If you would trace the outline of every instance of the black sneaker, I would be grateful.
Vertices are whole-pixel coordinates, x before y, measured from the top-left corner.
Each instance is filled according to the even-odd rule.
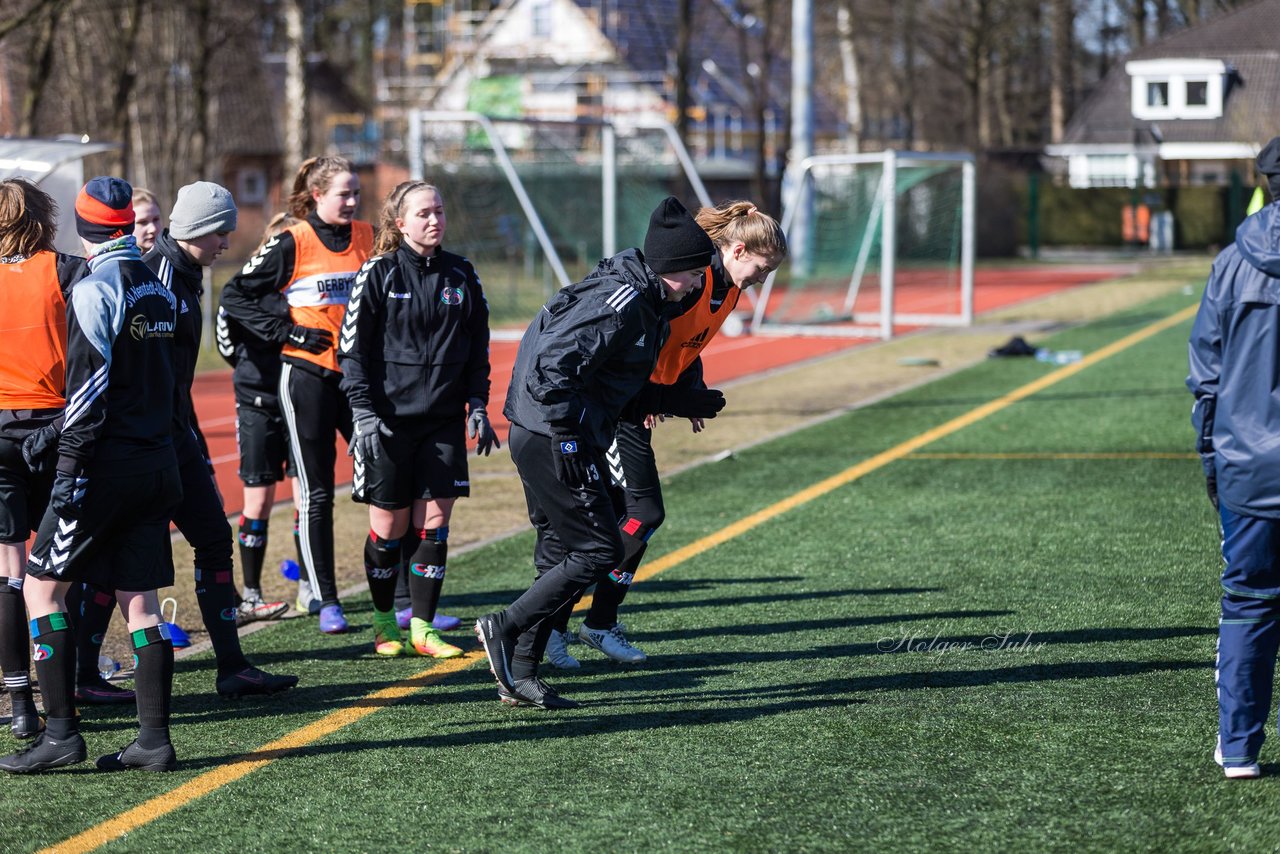
[[[96,680],[83,684],[77,685],[74,696],[77,703],[89,705],[100,705],[131,704],[136,702],[134,691],[114,685],[98,676]]]
[[[529,678],[517,680],[504,698],[504,691],[499,688],[499,697],[502,702],[512,705],[532,705],[547,710],[558,710],[578,708],[580,703],[563,697],[553,688],[537,676]]]
[[[475,623],[474,630],[487,656],[491,671],[501,688],[505,689],[508,694],[515,694],[510,668],[514,643],[506,634],[506,622],[500,611],[482,617]]]
[[[32,697],[28,694],[20,697],[13,697],[12,704],[11,732],[17,739],[29,739],[34,737],[42,731],[43,725],[37,711]]]
[[[87,749],[83,738],[78,732],[74,732],[68,737],[57,740],[49,737],[47,731],[42,733],[28,747],[13,754],[0,758],[0,769],[10,773],[34,773],[81,762],[87,758]]]
[[[272,675],[250,665],[239,672],[227,676],[218,678],[216,682],[216,690],[220,696],[230,699],[253,695],[269,695],[293,688],[298,682],[298,677],[294,675]]]
[[[171,743],[166,743],[158,748],[142,749],[136,740],[122,750],[115,753],[102,756],[96,760],[96,768],[105,771],[118,771],[136,769],[157,772],[166,772],[176,770],[177,766],[176,754]]]

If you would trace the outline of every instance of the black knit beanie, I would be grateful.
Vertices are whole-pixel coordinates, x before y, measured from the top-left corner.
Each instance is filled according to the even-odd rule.
[[[678,199],[669,196],[660,203],[651,215],[643,249],[644,260],[649,268],[659,274],[701,269],[709,265],[714,252],[714,246],[711,240]]]
[[[1272,200],[1280,199],[1280,137],[1275,137],[1261,150],[1256,161],[1259,171],[1267,177]]]

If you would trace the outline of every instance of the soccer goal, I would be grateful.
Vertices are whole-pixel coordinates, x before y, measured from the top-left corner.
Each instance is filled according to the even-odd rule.
[[[814,156],[802,161],[781,220],[791,248],[786,263],[766,281],[755,304],[751,327],[752,334],[845,336],[889,338],[904,327],[971,325],[973,318],[973,269],[975,221],[975,162],[972,155],[961,153],[888,152]]]
[[[441,189],[448,217],[447,247],[470,257],[483,280],[492,315],[498,323],[527,321],[556,289],[582,279],[599,261],[626,246],[642,244],[651,210],[669,193],[709,206],[710,199],[673,127],[666,123],[621,125],[599,118],[560,120],[496,117],[468,111],[415,111],[410,117],[407,144],[411,176],[431,182]]]

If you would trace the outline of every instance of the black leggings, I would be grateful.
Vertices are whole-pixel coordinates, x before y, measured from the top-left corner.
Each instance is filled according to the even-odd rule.
[[[288,429],[291,452],[300,483],[298,502],[300,544],[304,566],[314,592],[324,606],[338,603],[334,558],[333,512],[336,455],[335,432],[349,441],[352,433],[352,415],[347,399],[340,389],[338,375],[323,376],[287,362],[282,367],[280,391],[280,408]]]

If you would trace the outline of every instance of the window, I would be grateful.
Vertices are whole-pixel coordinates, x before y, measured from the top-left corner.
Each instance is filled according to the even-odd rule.
[[[260,204],[266,201],[267,182],[264,170],[250,167],[238,172],[236,200],[240,205]]]
[[[1132,80],[1131,112],[1135,118],[1144,120],[1193,119],[1213,119],[1222,116],[1227,66],[1221,60],[1193,59],[1159,59],[1128,62],[1125,67]]]
[[[1208,95],[1209,80],[1202,80],[1189,79],[1184,82],[1186,87],[1185,102],[1186,106],[1191,107],[1207,107],[1209,102]]]
[[[1147,87],[1147,106],[1155,108],[1163,108],[1169,106],[1169,81],[1160,81],[1158,82],[1148,82]]]
[[[551,3],[546,0],[536,0],[530,4],[531,26],[531,33],[533,37],[542,38],[550,38],[552,34]]]

